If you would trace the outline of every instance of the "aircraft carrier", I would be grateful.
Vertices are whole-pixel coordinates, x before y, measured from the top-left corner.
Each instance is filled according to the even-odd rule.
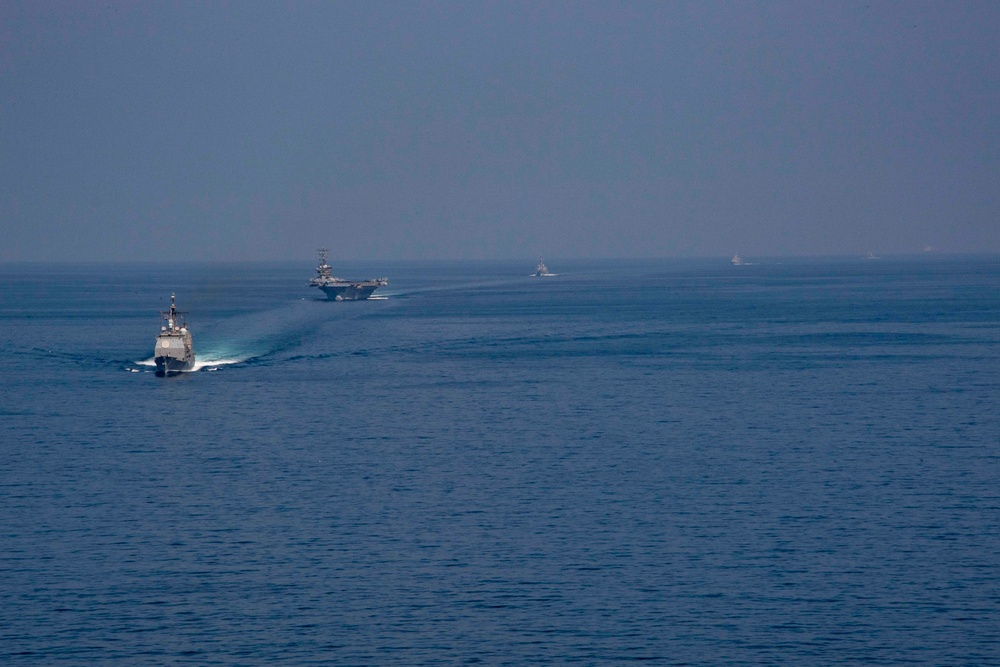
[[[364,300],[369,298],[376,289],[388,285],[388,278],[374,278],[363,281],[352,281],[332,276],[332,269],[328,263],[328,251],[325,247],[319,251],[319,265],[316,270],[318,275],[309,282],[310,286],[317,287],[325,293],[328,299],[337,301],[352,300]]]
[[[177,311],[175,303],[175,295],[171,294],[170,310],[160,314],[166,322],[157,336],[154,347],[154,359],[156,367],[156,375],[161,376],[175,375],[181,372],[192,370],[195,364],[195,356],[193,348],[193,339],[187,324],[178,318],[186,313]]]

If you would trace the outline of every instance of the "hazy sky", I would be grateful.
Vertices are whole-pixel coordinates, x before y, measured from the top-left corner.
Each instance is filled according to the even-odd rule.
[[[926,245],[947,252],[1000,252],[1000,2],[782,2],[508,2],[52,2],[0,0],[0,260],[309,259],[320,244],[346,259],[794,255],[920,252]]]

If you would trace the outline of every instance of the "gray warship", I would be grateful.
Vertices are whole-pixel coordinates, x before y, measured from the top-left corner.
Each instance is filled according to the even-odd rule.
[[[175,375],[181,372],[192,370],[195,364],[195,356],[193,348],[193,341],[187,323],[178,318],[186,313],[177,311],[175,303],[175,295],[171,294],[170,310],[161,313],[162,318],[166,321],[166,326],[161,326],[161,330],[156,338],[154,350],[154,359],[156,367],[156,375],[161,376]]]
[[[369,298],[376,289],[388,285],[388,278],[374,278],[363,281],[352,281],[332,276],[332,270],[327,261],[328,257],[328,251],[325,247],[319,251],[319,265],[316,270],[318,276],[312,279],[309,284],[322,290],[330,300],[340,301],[349,300],[364,300]]]
[[[534,277],[553,277],[558,274],[551,273],[547,267],[542,259],[540,259],[535,271],[532,275]]]

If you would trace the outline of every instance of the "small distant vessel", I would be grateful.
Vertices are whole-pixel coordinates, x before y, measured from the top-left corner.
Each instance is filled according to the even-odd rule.
[[[873,252],[869,251],[866,256],[866,259],[871,260],[877,260],[881,259],[880,257],[875,255]]]
[[[187,323],[178,318],[185,314],[176,309],[175,300],[175,295],[171,293],[171,301],[169,310],[160,314],[167,324],[161,327],[161,331],[156,338],[154,349],[155,373],[159,376],[169,376],[194,369],[195,357],[192,336],[188,328]]]
[[[388,284],[388,278],[375,278],[363,281],[352,281],[332,276],[332,269],[328,263],[328,251],[325,247],[319,251],[319,265],[316,270],[318,276],[310,280],[310,286],[317,287],[325,293],[328,299],[337,301],[350,300],[367,300],[375,290]]]
[[[532,275],[535,277],[552,277],[558,274],[551,273],[543,261],[540,259],[535,271]]]
[[[741,266],[745,264],[744,260],[737,254],[735,254],[730,261],[733,266]]]

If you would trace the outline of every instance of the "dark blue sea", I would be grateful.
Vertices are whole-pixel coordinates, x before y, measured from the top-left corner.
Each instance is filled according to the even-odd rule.
[[[640,662],[667,665],[1000,665],[1000,257],[929,257],[759,260],[738,268],[725,261],[549,261],[554,278],[530,278],[535,262],[340,264],[334,269],[346,277],[390,276],[381,300],[335,303],[307,287],[312,264],[0,265],[0,663],[7,665],[604,665]],[[157,378],[148,360],[172,291],[193,332],[199,371]]]

